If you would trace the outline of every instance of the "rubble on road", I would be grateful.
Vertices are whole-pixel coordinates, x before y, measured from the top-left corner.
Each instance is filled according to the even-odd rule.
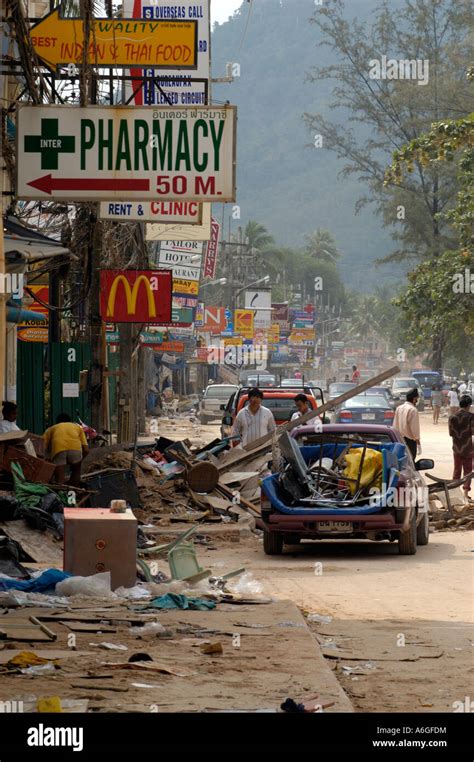
[[[465,504],[461,490],[457,489],[453,493],[450,500],[452,513],[446,505],[442,494],[435,496],[431,495],[429,502],[430,528],[436,531],[462,531],[474,529],[474,501]]]

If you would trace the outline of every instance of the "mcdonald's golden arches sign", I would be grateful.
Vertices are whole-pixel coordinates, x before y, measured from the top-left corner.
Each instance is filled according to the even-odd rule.
[[[101,270],[101,288],[100,311],[102,320],[111,323],[127,322],[149,324],[171,323],[172,317],[172,270],[163,270]]]

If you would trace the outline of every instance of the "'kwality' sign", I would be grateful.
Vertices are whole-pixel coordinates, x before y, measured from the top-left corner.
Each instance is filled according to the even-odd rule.
[[[18,109],[17,126],[17,196],[24,200],[52,198],[75,201],[96,200],[183,200],[225,202],[235,201],[235,170],[236,108],[232,106],[163,108],[110,107],[32,106],[20,105]]]

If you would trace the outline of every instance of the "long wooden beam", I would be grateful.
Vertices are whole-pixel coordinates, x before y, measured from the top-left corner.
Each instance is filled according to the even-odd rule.
[[[300,426],[315,417],[335,408],[344,402],[389,378],[400,372],[399,366],[393,366],[374,377],[360,384],[339,396],[319,407],[310,411],[296,420],[278,426],[276,431],[279,437],[284,431],[290,431],[294,428]],[[246,452],[251,452],[267,442],[270,445],[275,433],[271,432],[243,447]],[[239,461],[235,460],[232,465],[236,465]]]

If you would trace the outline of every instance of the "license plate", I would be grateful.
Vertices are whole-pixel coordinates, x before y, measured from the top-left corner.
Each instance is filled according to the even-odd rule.
[[[372,416],[374,415],[369,413],[367,414],[361,414],[361,419],[364,420],[372,420],[374,416]]]
[[[318,530],[321,532],[345,532],[350,533],[353,531],[353,527],[352,523],[348,522],[338,521],[325,521],[323,522],[318,522]]]

